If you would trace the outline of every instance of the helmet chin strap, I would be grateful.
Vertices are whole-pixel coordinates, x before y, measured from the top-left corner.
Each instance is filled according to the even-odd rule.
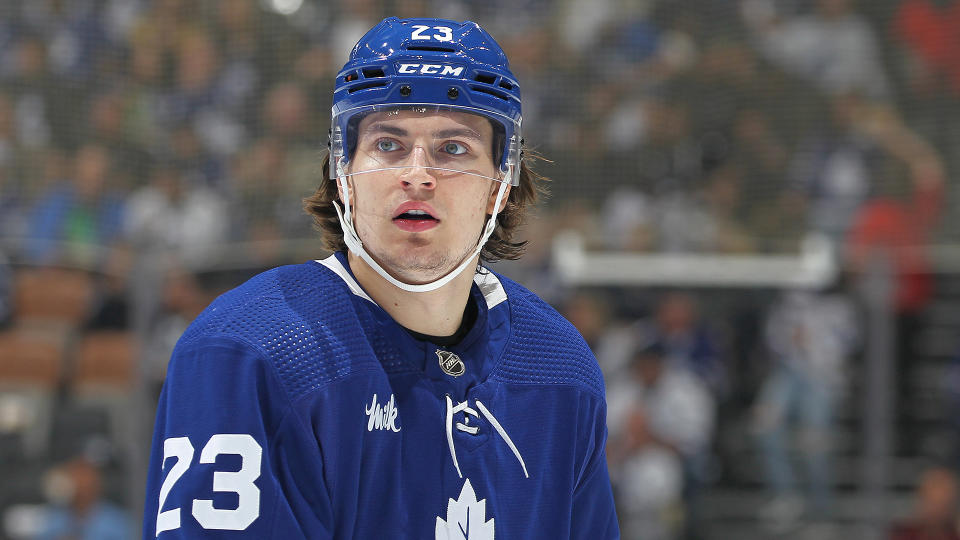
[[[473,259],[479,254],[496,227],[496,218],[507,186],[507,182],[501,182],[492,213],[487,221],[482,235],[475,249],[462,260],[458,267],[436,280],[425,284],[411,284],[400,281],[393,277],[374,260],[364,248],[362,242],[357,234],[352,222],[349,188],[344,176],[338,174],[337,181],[344,195],[344,206],[343,211],[335,201],[333,203],[344,234],[344,241],[351,252],[361,258],[383,278],[393,285],[405,291],[412,292],[428,292],[438,289],[451,281],[473,263]]]

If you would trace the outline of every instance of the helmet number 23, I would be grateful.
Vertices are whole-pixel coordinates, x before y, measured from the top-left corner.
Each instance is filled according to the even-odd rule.
[[[238,506],[233,509],[219,509],[214,507],[211,499],[194,499],[192,505],[192,515],[204,529],[233,530],[244,530],[260,516],[260,490],[253,482],[259,478],[261,469],[262,448],[253,437],[247,434],[214,434],[202,449],[199,464],[214,464],[218,456],[224,454],[238,455],[241,459],[240,470],[233,472],[218,471],[213,473],[213,491],[237,493]],[[157,535],[164,531],[178,529],[181,525],[180,507],[163,511],[164,503],[175,483],[189,470],[195,449],[187,437],[175,437],[164,440],[164,463],[171,458],[177,459],[164,479],[160,490],[156,530]]]
[[[427,40],[434,39],[441,42],[453,41],[452,29],[444,26],[436,26],[432,27],[424,25],[411,25],[415,29],[412,33],[411,38],[415,40]],[[431,28],[439,33],[425,35],[424,32],[430,30]]]

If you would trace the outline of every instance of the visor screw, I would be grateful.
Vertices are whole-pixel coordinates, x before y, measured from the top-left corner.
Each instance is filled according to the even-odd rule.
[[[450,87],[448,90],[447,94],[450,99],[456,99],[459,95],[459,90],[455,87]]]
[[[400,87],[399,92],[401,96],[406,97],[410,96],[412,92],[412,88],[408,85],[404,85]]]

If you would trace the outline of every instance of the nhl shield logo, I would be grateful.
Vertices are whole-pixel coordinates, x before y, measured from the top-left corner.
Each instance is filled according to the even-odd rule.
[[[438,359],[439,365],[446,374],[456,377],[462,375],[465,371],[465,366],[459,356],[452,352],[437,349],[436,352]]]

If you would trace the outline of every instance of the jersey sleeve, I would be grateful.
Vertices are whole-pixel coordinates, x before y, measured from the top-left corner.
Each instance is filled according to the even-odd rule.
[[[210,336],[179,344],[174,352],[159,402],[148,474],[143,529],[144,540],[166,540],[191,538],[258,539],[331,539],[332,509],[324,479],[322,449],[308,424],[295,411],[270,364],[256,348],[240,340]]]
[[[607,440],[606,405],[603,399],[592,398],[584,414],[585,435],[579,443],[583,449],[580,453],[586,457],[574,490],[571,523],[571,540],[607,540],[620,538],[619,527],[608,469],[605,449]]]

